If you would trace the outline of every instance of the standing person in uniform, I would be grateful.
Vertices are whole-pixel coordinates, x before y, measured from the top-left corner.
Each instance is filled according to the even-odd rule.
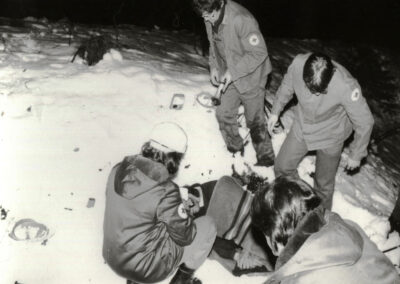
[[[367,155],[367,149],[374,122],[373,117],[358,83],[343,66],[333,61],[326,55],[318,53],[297,55],[289,67],[276,94],[268,124],[268,129],[271,134],[280,114],[284,107],[291,99],[295,92],[298,102],[296,109],[296,117],[293,125],[277,156],[275,163],[275,173],[276,177],[286,174],[294,174],[299,163],[308,151],[316,150],[316,167],[314,181],[314,188],[322,200],[323,204],[327,209],[331,209],[336,174],[338,167],[344,142],[354,130],[354,139],[351,144],[346,167],[349,171],[359,167],[361,159]]]
[[[274,162],[274,155],[271,141],[266,128],[266,121],[264,111],[265,88],[269,74],[272,69],[266,45],[257,22],[248,10],[231,0],[193,0],[195,8],[204,19],[210,46],[210,52],[209,59],[211,80],[212,84],[216,86],[223,84],[221,103],[216,110],[216,115],[220,130],[229,151],[233,153],[245,151],[243,140],[239,134],[237,118],[239,105],[243,104],[245,112],[244,113],[256,153],[258,165],[272,166]]]
[[[194,272],[206,259],[213,245],[216,235],[216,225],[210,217],[205,216],[194,219],[189,200],[181,199],[179,187],[171,180],[177,172],[182,158],[187,148],[187,138],[185,132],[177,125],[173,123],[162,123],[155,126],[149,139],[143,146],[140,154],[126,157],[112,169],[107,183],[104,225],[103,257],[110,267],[119,275],[129,280],[128,283],[154,283],[164,280],[178,268],[177,272],[170,283],[177,284],[201,284],[201,281],[193,277]]]

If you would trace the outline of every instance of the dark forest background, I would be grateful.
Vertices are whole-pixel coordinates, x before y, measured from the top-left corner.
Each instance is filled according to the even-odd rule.
[[[400,48],[400,1],[396,0],[273,0],[237,0],[243,5],[249,9],[256,17],[265,36],[274,37],[335,39],[368,43],[372,43],[389,47]],[[151,28],[155,26],[165,29],[185,29],[200,33],[204,27],[200,18],[192,10],[190,0],[53,0],[0,0],[0,17],[23,18],[28,16],[45,17],[51,20],[67,19],[73,23],[100,24],[110,25],[123,24],[134,24]]]

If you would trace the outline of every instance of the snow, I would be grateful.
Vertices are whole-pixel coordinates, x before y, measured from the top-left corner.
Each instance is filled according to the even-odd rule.
[[[80,283],[126,283],[105,264],[101,255],[105,185],[110,169],[126,155],[137,154],[154,124],[164,121],[174,121],[186,130],[190,144],[175,182],[181,185],[210,181],[232,173],[232,163],[238,172],[252,170],[270,179],[274,178],[272,168],[255,167],[256,157],[250,142],[243,156],[233,157],[227,152],[216,121],[214,109],[202,106],[197,100],[197,95],[204,93],[214,94],[216,90],[209,82],[206,58],[197,55],[191,34],[168,32],[160,30],[149,31],[135,27],[122,27],[118,35],[124,47],[111,49],[97,65],[89,67],[77,57],[74,63],[70,61],[81,39],[100,33],[114,36],[113,28],[76,26],[71,37],[63,24],[28,18],[23,27],[0,26],[0,194],[0,206],[6,210],[7,216],[0,223],[0,283],[55,283],[59,284]],[[398,234],[393,234],[387,239],[389,227],[387,219],[393,207],[396,194],[375,176],[368,180],[357,180],[367,189],[364,193],[358,190],[339,172],[333,210],[358,223],[382,250],[400,244]],[[14,223],[23,218],[31,218],[49,227],[52,235],[46,243],[15,241],[8,237]],[[263,283],[264,277],[234,277],[215,260],[207,260],[196,274],[205,283]],[[312,184],[311,174],[314,170],[313,156],[309,156],[300,164],[299,173],[308,182]],[[169,109],[171,98],[177,93],[185,95],[183,110]],[[278,152],[286,134],[282,133],[273,137],[274,151]],[[392,261],[398,265],[400,258],[398,250],[390,252]],[[91,197],[95,202],[93,207],[86,207]],[[244,127],[240,130],[243,137],[247,133]]]

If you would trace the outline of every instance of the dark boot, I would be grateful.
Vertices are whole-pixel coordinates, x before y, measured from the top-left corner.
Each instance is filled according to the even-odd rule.
[[[265,154],[263,155],[259,158],[258,159],[257,163],[254,165],[258,166],[262,166],[269,167],[274,165],[274,159],[269,156],[268,154]]]
[[[176,273],[170,282],[170,284],[202,284],[202,282],[198,279],[193,276],[193,275],[195,271],[196,270],[188,268],[185,264],[181,264]]]

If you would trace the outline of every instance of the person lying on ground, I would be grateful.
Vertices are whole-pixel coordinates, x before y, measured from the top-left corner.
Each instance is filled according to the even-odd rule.
[[[216,237],[216,228],[212,218],[205,216],[194,219],[186,201],[181,199],[179,188],[172,180],[179,168],[180,163],[187,147],[187,137],[182,128],[173,123],[162,123],[155,126],[148,140],[142,147],[140,154],[126,157],[112,169],[107,182],[104,227],[103,256],[107,264],[119,275],[129,280],[128,283],[154,283],[164,280],[177,270],[170,283],[175,284],[199,284],[202,282],[193,276],[195,272],[207,258]]]
[[[338,215],[321,206],[321,200],[307,183],[298,178],[287,176],[280,176],[275,181],[256,193],[252,206],[252,215],[253,225],[263,232],[269,246],[274,254],[278,256],[275,267],[275,272],[270,275],[266,284],[308,284],[312,283],[339,284],[367,283],[372,284],[399,284],[400,280],[395,268],[391,262],[376,246],[356,223],[343,219]]]
[[[213,251],[210,257],[218,261],[235,276],[239,276],[244,274],[251,275],[265,273],[272,270],[273,266],[274,257],[270,251],[264,244],[265,241],[261,235],[251,230],[250,206],[253,199],[253,193],[262,181],[252,176],[246,179],[237,177],[223,176],[219,180],[187,186],[190,204],[195,216],[208,216],[212,218],[216,224],[217,236],[213,247]],[[243,184],[244,180],[252,182],[248,184]]]

